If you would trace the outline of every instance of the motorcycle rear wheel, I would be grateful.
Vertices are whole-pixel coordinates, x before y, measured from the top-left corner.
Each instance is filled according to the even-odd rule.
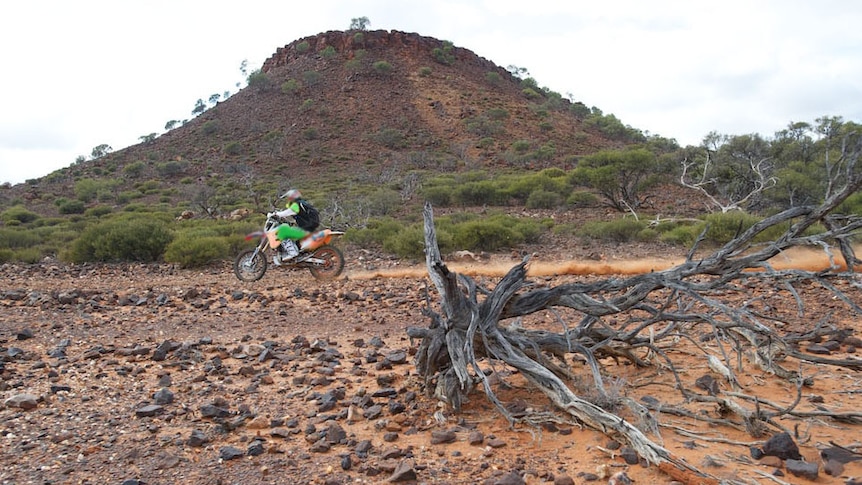
[[[344,269],[345,263],[343,255],[340,249],[334,246],[329,245],[325,245],[315,250],[311,257],[323,260],[323,264],[314,264],[308,267],[313,277],[319,280],[333,279],[340,275]]]
[[[267,259],[262,251],[255,253],[255,249],[247,249],[240,253],[235,260],[233,267],[236,277],[240,280],[246,282],[252,282],[261,279],[264,275],[267,269],[268,263]]]

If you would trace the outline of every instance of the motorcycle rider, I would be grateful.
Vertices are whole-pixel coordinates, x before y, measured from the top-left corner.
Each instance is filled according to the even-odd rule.
[[[276,227],[274,231],[276,239],[281,242],[273,257],[273,263],[277,266],[283,262],[290,260],[298,256],[299,252],[296,242],[307,236],[319,226],[319,217],[316,210],[309,202],[303,199],[300,191],[296,189],[290,189],[281,197],[288,200],[284,210],[271,213],[280,220],[287,222]]]

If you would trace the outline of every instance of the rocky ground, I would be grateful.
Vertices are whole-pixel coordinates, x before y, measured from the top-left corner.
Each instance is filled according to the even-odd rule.
[[[271,271],[255,284],[236,281],[227,265],[203,270],[182,270],[162,265],[68,266],[57,263],[0,266],[0,484],[112,483],[123,484],[375,483],[388,482],[517,484],[522,483],[670,483],[674,480],[710,483],[687,476],[669,476],[610,439],[554,412],[550,403],[509,370],[496,368],[495,389],[514,415],[545,416],[534,426],[510,426],[479,393],[458,416],[424,394],[410,359],[417,345],[406,337],[406,327],[428,325],[423,310],[428,282],[423,269],[353,255],[344,279],[319,283],[303,272]],[[810,416],[775,420],[791,433],[752,438],[744,429],[708,424],[678,415],[659,415],[661,442],[673,453],[717,477],[742,483],[858,483],[862,470],[857,454],[844,455],[829,442],[855,450],[861,446],[858,396],[862,391],[862,373],[844,368],[810,365],[801,370],[815,382],[802,390],[755,370],[742,376],[742,392],[779,403],[813,411]],[[644,369],[603,362],[620,384],[619,392],[647,402],[647,397],[707,416],[722,417],[715,405],[683,403],[662,366]],[[826,293],[800,318],[788,317],[788,332],[824,319],[850,330],[825,352],[832,357],[855,359],[861,321],[840,301]],[[668,262],[643,259],[635,266],[613,261],[571,262],[535,261],[535,280],[551,285],[577,278],[598,278],[595,273],[648,271]],[[750,286],[743,297],[785,307],[795,315],[795,300],[781,289]],[[507,260],[460,268],[488,285],[512,263]],[[677,358],[692,360],[683,380],[693,386],[709,369],[682,343]],[[857,302],[862,302],[859,278],[835,283]],[[842,420],[816,414],[817,409],[843,414]],[[739,295],[728,294],[728,302],[741,301]]]

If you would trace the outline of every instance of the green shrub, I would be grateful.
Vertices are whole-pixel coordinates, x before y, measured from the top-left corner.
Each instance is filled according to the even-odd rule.
[[[486,82],[493,85],[498,85],[502,83],[502,77],[499,73],[492,71],[488,71],[490,72],[486,72],[485,77]]]
[[[479,220],[466,222],[455,226],[453,234],[453,242],[458,249],[492,251],[502,248],[515,246],[523,241],[523,237],[511,227],[506,225],[503,220],[497,219],[493,220]]]
[[[27,247],[37,245],[39,242],[39,236],[34,232],[24,228],[10,227],[5,228],[0,228],[0,248],[8,248],[13,249]]]
[[[58,207],[59,212],[64,215],[75,214],[83,214],[86,208],[84,202],[77,200],[67,200]]]
[[[329,59],[335,56],[337,53],[334,47],[330,45],[329,45],[321,51],[321,54],[324,59]]]
[[[22,248],[14,251],[12,255],[12,260],[21,262],[26,263],[36,263],[42,259],[43,255],[42,251],[37,247],[30,247],[26,248]]]
[[[372,69],[379,74],[386,75],[390,73],[392,69],[392,65],[386,61],[377,61],[372,64]]]
[[[229,244],[225,237],[211,236],[199,237],[192,235],[181,235],[170,242],[167,246],[164,253],[164,261],[172,263],[177,263],[184,268],[199,267],[225,259],[229,256]]]
[[[717,244],[725,244],[761,220],[759,217],[739,211],[722,213],[714,213],[707,215],[704,219],[708,226],[706,236],[706,240]]]
[[[646,223],[641,221],[630,218],[621,218],[609,221],[598,221],[588,222],[584,224],[578,233],[579,235],[597,239],[618,242],[628,242],[636,239],[637,235],[646,227]]]
[[[566,201],[569,206],[580,208],[595,207],[598,205],[599,201],[598,197],[593,193],[586,191],[574,191],[569,196]]]
[[[242,154],[243,150],[242,146],[240,142],[234,141],[235,142],[230,142],[225,145],[224,150],[225,154],[232,156],[236,156]]]
[[[281,84],[281,89],[282,93],[287,94],[296,94],[300,90],[302,86],[301,86],[300,82],[295,79],[290,79]]]
[[[146,167],[145,162],[141,161],[135,161],[125,166],[122,171],[126,175],[130,177],[139,177]]]
[[[218,122],[215,120],[209,120],[203,124],[201,130],[204,135],[211,135],[215,134],[218,130]]]
[[[666,231],[661,232],[659,238],[662,242],[685,247],[692,247],[697,238],[702,231],[704,226],[703,224],[697,224],[695,225],[680,225],[672,228]]]
[[[526,204],[526,208],[531,209],[550,209],[559,205],[561,198],[559,194],[541,189],[539,189],[531,193],[527,199]]]
[[[164,253],[166,246],[173,240],[173,235],[166,222],[150,216],[130,216],[103,222],[89,227],[74,241],[67,256],[70,261],[77,263],[102,261],[107,262],[133,261],[150,262],[159,260]]]
[[[100,205],[98,206],[92,207],[85,210],[84,215],[90,217],[96,217],[96,218],[112,213],[112,208],[108,206]]]
[[[432,74],[432,70],[430,67],[425,66],[421,67],[420,67],[418,71],[418,75],[421,77],[427,77]]]
[[[424,187],[421,191],[421,194],[425,201],[429,202],[435,207],[446,207],[450,206],[452,199],[452,189],[448,186],[432,186],[428,187]]]
[[[306,41],[302,41],[296,45],[296,51],[300,53],[307,53],[310,48],[310,44]]]
[[[400,231],[396,234],[385,239],[383,243],[383,249],[388,252],[393,253],[402,258],[421,258],[424,253],[424,235],[423,228],[415,226],[411,226]]]
[[[14,260],[14,253],[15,252],[10,249],[6,248],[0,248],[0,263],[6,263]]]
[[[481,181],[471,182],[462,184],[456,187],[453,194],[453,201],[463,206],[472,206],[499,205],[506,199],[506,195],[494,181],[486,180]]]
[[[321,76],[320,72],[314,71],[303,71],[303,79],[306,86],[313,86],[319,83]]]
[[[379,218],[369,220],[366,227],[358,229],[348,230],[344,237],[345,241],[357,244],[361,246],[368,246],[372,244],[382,244],[388,238],[392,237],[404,228],[404,223],[391,218]]]
[[[12,221],[16,221],[24,224],[36,221],[40,218],[39,214],[31,211],[20,205],[16,205],[5,210],[0,214],[0,218],[4,222],[8,224]]]

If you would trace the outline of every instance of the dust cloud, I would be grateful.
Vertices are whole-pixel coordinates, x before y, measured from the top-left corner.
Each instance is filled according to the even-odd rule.
[[[631,260],[591,261],[573,260],[556,262],[532,261],[528,264],[528,276],[600,275],[634,275],[669,269],[684,262],[683,258],[672,259],[654,258],[641,258]],[[831,251],[832,258],[822,249],[794,247],[780,254],[768,261],[774,270],[796,269],[808,271],[818,271],[827,269],[833,266],[842,270],[846,268],[844,260],[836,249]],[[470,276],[503,277],[518,261],[509,259],[479,263],[466,263],[447,262],[447,266],[453,271]],[[383,269],[352,271],[348,273],[348,278],[356,280],[366,280],[380,278],[393,278],[420,279],[427,276],[427,267],[416,264]],[[857,254],[862,249],[861,245],[855,248]]]

